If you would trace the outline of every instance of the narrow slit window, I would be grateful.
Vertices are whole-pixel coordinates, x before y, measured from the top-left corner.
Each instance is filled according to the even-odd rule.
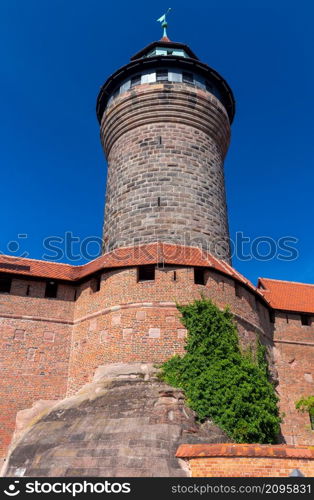
[[[73,301],[75,301],[77,300],[77,289],[74,290]]]
[[[205,271],[203,268],[197,267],[195,268],[194,269],[194,283],[200,285],[205,285]]]
[[[156,73],[156,81],[168,81],[168,70],[157,70]]]
[[[175,270],[173,273],[173,281],[177,281],[177,274]]]
[[[143,266],[140,266],[138,269],[138,282],[150,281],[154,281],[155,279],[155,265],[147,265]]]
[[[45,296],[45,298],[56,298],[57,296],[58,286],[57,282],[53,281],[50,281],[46,283]]]
[[[301,315],[301,324],[304,326],[310,326],[311,324],[311,320],[310,316],[305,315]]]
[[[158,197],[157,202],[158,207],[162,206],[161,205],[161,202],[160,197]]]
[[[12,281],[12,279],[7,277],[0,277],[0,293],[10,293]]]
[[[30,294],[30,285],[27,285],[26,294],[26,296],[29,296]]]
[[[182,81],[185,83],[193,83],[194,81],[193,74],[188,72],[183,72],[182,75]]]

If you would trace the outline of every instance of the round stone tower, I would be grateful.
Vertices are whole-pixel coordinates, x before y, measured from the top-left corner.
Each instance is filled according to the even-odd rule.
[[[97,100],[97,114],[101,128],[101,138],[108,164],[108,172],[104,232],[104,252],[117,248],[160,241],[190,246],[197,246],[230,263],[230,250],[223,163],[228,148],[230,136],[230,125],[234,116],[234,100],[231,89],[217,72],[200,61],[187,45],[164,39],[154,42],[132,57],[131,62],[114,73],[102,87]]]

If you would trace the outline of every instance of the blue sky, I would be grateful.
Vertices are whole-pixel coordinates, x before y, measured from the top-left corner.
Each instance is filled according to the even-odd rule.
[[[104,205],[106,164],[99,140],[99,129],[95,113],[95,102],[99,88],[106,78],[141,48],[162,35],[156,19],[170,6],[173,10],[169,17],[169,36],[172,40],[187,43],[200,59],[216,69],[228,82],[235,94],[237,110],[232,129],[232,140],[225,167],[231,238],[238,230],[251,239],[266,235],[275,240],[287,236],[297,238],[298,259],[286,262],[275,258],[268,261],[251,260],[244,262],[234,257],[233,265],[255,283],[258,276],[314,283],[313,191],[314,187],[313,156],[314,75],[313,64],[313,23],[314,4],[309,1],[204,1],[173,1],[168,4],[145,2],[106,2],[102,0],[2,0],[0,6],[1,95],[0,153],[1,169],[0,194],[0,251],[15,256],[27,252],[31,258],[44,258],[43,239],[49,236],[63,237],[67,230],[82,240],[90,236],[101,237]],[[95,255],[98,246],[89,245],[89,253]]]

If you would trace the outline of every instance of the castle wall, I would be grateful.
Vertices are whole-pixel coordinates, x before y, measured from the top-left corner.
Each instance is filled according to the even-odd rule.
[[[44,299],[45,282],[24,280],[16,278],[12,282],[10,294],[0,294],[0,368],[1,372],[0,395],[0,458],[5,455],[7,447],[11,440],[15,427],[16,412],[29,407],[36,401],[40,399],[61,399],[66,392],[73,310],[74,302],[68,300],[73,297],[73,288],[68,285],[59,285],[59,299]],[[25,296],[28,285],[30,296]]]
[[[267,308],[260,302],[256,302],[254,294],[241,286],[237,291],[240,296],[236,295],[234,281],[210,269],[205,272],[205,285],[195,285],[194,280],[194,269],[186,267],[167,267],[163,270],[156,268],[155,281],[137,282],[137,267],[107,271],[102,276],[100,292],[93,292],[93,281],[87,282],[81,286],[76,305],[69,372],[68,395],[73,393],[83,384],[90,381],[97,366],[108,363],[133,361],[154,362],[162,362],[176,353],[183,353],[184,340],[186,333],[180,321],[176,303],[188,303],[202,295],[210,297],[220,308],[230,304],[231,309],[237,316],[240,339],[243,346],[255,344],[257,334],[266,345],[271,346],[271,330]],[[174,282],[174,270],[177,276]]]
[[[137,86],[114,100],[104,113],[101,126],[101,136],[108,163],[108,171],[104,233],[104,246],[106,251],[123,246],[159,241],[201,247],[220,258],[230,261],[229,237],[224,180],[223,162],[229,142],[230,128],[228,116],[221,102],[209,92],[183,84],[166,82]]]
[[[313,395],[314,389],[314,323],[310,326],[301,325],[301,316],[297,314],[278,312],[276,314],[276,325],[274,337],[274,355],[279,378],[279,384],[277,388],[280,398],[280,405],[281,411],[285,414],[282,426],[282,432],[288,444],[314,444],[314,430],[311,429],[310,420],[308,413],[301,413],[295,409],[295,404],[301,397]]]

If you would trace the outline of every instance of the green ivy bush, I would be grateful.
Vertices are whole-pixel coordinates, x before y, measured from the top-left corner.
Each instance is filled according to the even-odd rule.
[[[275,443],[280,429],[280,418],[277,405],[278,399],[273,385],[269,380],[268,366],[265,356],[265,349],[259,342],[255,354],[250,351],[244,353],[240,350],[237,331],[231,312],[227,309],[222,311],[208,299],[203,298],[185,306],[177,306],[182,316],[181,320],[188,332],[184,356],[175,355],[161,366],[161,376],[164,381],[173,386],[183,389],[187,399],[187,403],[197,414],[200,420],[210,419],[224,430],[230,438],[239,443]]]

